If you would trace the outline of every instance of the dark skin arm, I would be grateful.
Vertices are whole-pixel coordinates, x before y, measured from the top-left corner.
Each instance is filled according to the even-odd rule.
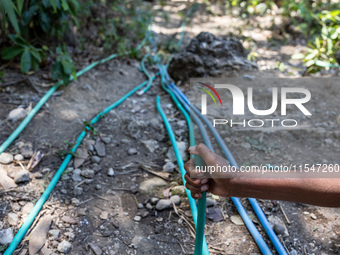
[[[264,199],[290,201],[310,204],[319,206],[332,207],[340,207],[340,180],[336,178],[248,178],[238,175],[236,179],[234,174],[224,173],[216,173],[210,174],[209,179],[201,173],[197,174],[195,170],[194,158],[185,163],[185,169],[187,172],[185,176],[186,186],[191,192],[193,199],[199,199],[202,195],[203,190],[217,195],[227,197],[248,197]],[[190,154],[201,156],[205,162],[207,166],[217,166],[215,165],[225,166],[229,165],[228,161],[222,157],[212,152],[203,144],[188,148]]]

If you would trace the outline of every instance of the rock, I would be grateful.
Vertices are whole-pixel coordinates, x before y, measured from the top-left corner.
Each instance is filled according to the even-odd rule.
[[[170,173],[171,173],[175,170],[176,166],[173,162],[167,162],[163,167],[163,172]]]
[[[105,220],[108,218],[109,213],[106,211],[102,211],[99,217],[100,219]]]
[[[72,174],[72,180],[76,182],[79,182],[83,180],[83,179],[80,174],[81,172],[81,170],[79,169],[75,169]]]
[[[181,142],[177,142],[178,149],[179,149],[181,156],[185,162],[186,161],[188,160],[188,151],[187,153],[188,145],[183,141],[179,141]],[[169,160],[173,162],[177,161],[173,148],[174,147],[170,147],[166,155],[169,159]]]
[[[100,157],[102,157],[106,156],[105,145],[101,140],[97,140],[96,145],[95,143],[94,147],[97,153]]]
[[[53,230],[50,230],[48,234],[49,234],[50,238],[48,239],[53,240],[54,240],[58,238],[59,238],[60,234],[60,230],[56,229],[51,229]]]
[[[169,199],[161,199],[157,202],[156,206],[156,209],[160,211],[163,210],[173,208],[172,201]]]
[[[38,172],[34,173],[34,178],[37,179],[42,179],[44,177],[42,173]]]
[[[217,37],[208,32],[201,32],[198,36],[191,40],[190,44],[180,53],[174,55],[169,65],[169,73],[176,82],[180,80],[184,82],[188,80],[192,77],[200,77],[221,75],[223,71],[231,71],[234,69],[255,70],[257,69],[257,65],[247,59],[247,52],[239,40],[229,37]]]
[[[207,198],[206,201],[206,205],[207,207],[214,206],[216,205],[216,201],[215,200],[211,198]]]
[[[66,181],[70,179],[70,178],[67,172],[64,172],[61,177],[61,180]]]
[[[298,255],[297,251],[294,249],[293,249],[290,251],[290,255]]]
[[[145,140],[147,141],[142,141],[142,142],[148,150],[152,153],[157,149],[159,148],[158,142],[154,140]]]
[[[15,176],[14,180],[16,184],[17,184],[29,181],[30,179],[30,174],[29,172],[25,170],[22,170],[18,172]]]
[[[10,178],[7,171],[0,166],[0,184],[3,188],[4,190],[8,190],[12,188],[17,187],[17,186],[12,178]]]
[[[144,207],[145,206],[141,203],[138,203],[138,209],[143,209]]]
[[[18,222],[18,218],[17,214],[13,213],[8,213],[7,217],[8,223],[12,226],[16,226]]]
[[[149,203],[147,203],[146,206],[147,209],[152,210],[153,208],[153,206]]]
[[[4,229],[0,230],[0,244],[2,245],[6,245],[11,243],[13,239],[13,230],[10,228],[6,228],[8,229]]]
[[[154,177],[154,178],[149,179],[142,182],[139,186],[140,193],[141,192],[142,192],[146,193],[151,191],[155,188],[160,186],[164,186],[167,185],[167,182],[162,179],[158,177]]]
[[[30,142],[25,143],[21,142],[20,142],[18,146],[20,154],[21,154],[26,158],[30,158],[32,157],[34,153],[32,143]]]
[[[179,205],[181,203],[181,199],[180,196],[176,195],[172,196],[171,195],[170,199],[175,205]]]
[[[0,156],[0,163],[3,164],[9,164],[13,162],[13,155],[8,153],[1,153]]]
[[[12,206],[12,210],[16,211],[20,211],[21,209],[20,205],[17,203],[13,203]]]
[[[130,187],[130,192],[131,190],[132,194],[134,194],[138,193],[139,189],[138,186],[134,185]]]
[[[159,198],[153,197],[154,198],[150,198],[152,199],[150,200],[152,205],[155,205],[159,200]]]
[[[95,171],[88,169],[84,169],[86,170],[82,170],[80,174],[82,174],[80,175],[86,178],[93,178],[95,173],[93,172]]]
[[[316,220],[317,218],[317,216],[313,213],[311,213],[310,216],[313,220]]]
[[[94,170],[95,172],[99,172],[102,168],[101,166],[97,164],[93,164],[91,167],[93,171]]]
[[[148,216],[149,214],[148,210],[144,209],[143,210],[142,208],[141,213],[142,218],[144,218]]]
[[[92,156],[91,158],[91,162],[94,163],[98,164],[98,162],[99,164],[101,160],[100,157],[96,156]]]
[[[244,225],[244,223],[240,215],[234,215],[230,217],[231,222],[232,222],[236,225]]]
[[[26,204],[22,209],[22,215],[27,215],[31,212],[34,207],[34,204],[30,202]]]
[[[102,254],[102,250],[99,248],[100,247],[94,244],[89,244],[90,249],[92,250],[95,255],[101,255]]]
[[[76,235],[72,232],[67,232],[63,234],[70,239],[72,242],[74,240],[75,236]]]
[[[71,224],[76,224],[79,222],[77,220],[71,217],[67,216],[63,216],[62,218],[61,216],[61,220],[66,223]]]
[[[77,196],[82,194],[83,192],[83,188],[79,187],[75,187],[74,190],[74,195]]]
[[[10,121],[14,122],[24,119],[27,115],[28,113],[26,109],[20,107],[20,108],[15,109],[10,112],[7,118]]]
[[[80,202],[77,198],[72,198],[71,201],[72,204],[76,206],[78,206]]]
[[[75,155],[74,162],[73,161],[74,168],[79,168],[85,161],[89,155],[85,145],[84,145],[81,147],[77,148]]]
[[[99,190],[103,187],[99,184],[98,184],[94,187],[98,190]]]
[[[252,147],[250,143],[246,142],[245,142],[241,144],[242,147],[246,149],[251,149],[251,147]]]
[[[141,216],[135,216],[134,219],[135,221],[139,222],[141,220]]]
[[[14,159],[17,161],[23,161],[24,159],[23,155],[19,154],[15,155]]]
[[[279,217],[272,215],[271,214],[268,218],[270,225],[273,229],[278,235],[289,236],[288,230],[284,223]],[[276,232],[277,231],[279,232]]]
[[[109,176],[114,176],[114,172],[113,168],[109,168],[107,174]]]
[[[60,244],[59,242],[58,248],[57,248],[60,253],[64,253],[66,254],[70,252],[72,247],[70,243],[67,241],[63,240]]]
[[[109,137],[102,137],[101,139],[105,144],[109,144],[111,142],[111,138]]]
[[[184,196],[186,195],[186,191],[184,186],[182,185],[178,186],[176,186],[171,189],[171,194],[175,195]]]
[[[129,148],[128,151],[128,155],[132,156],[130,155],[136,155],[138,152],[136,148]]]

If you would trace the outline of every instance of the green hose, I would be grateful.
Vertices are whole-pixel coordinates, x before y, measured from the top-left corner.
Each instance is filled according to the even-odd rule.
[[[81,133],[71,151],[66,157],[49,184],[37,202],[25,221],[15,236],[13,240],[3,255],[8,255],[12,254],[26,233],[36,217],[39,213],[44,204],[60,178],[61,175],[66,168],[69,162],[72,158],[77,149],[86,135],[86,131],[91,129],[87,125],[85,130],[81,132]],[[102,118],[103,116],[126,100],[129,97],[140,89],[144,87],[150,81],[145,81],[129,92],[113,104],[108,107],[101,112],[90,121],[91,125],[94,124]],[[158,74],[158,73],[151,79],[154,80]]]

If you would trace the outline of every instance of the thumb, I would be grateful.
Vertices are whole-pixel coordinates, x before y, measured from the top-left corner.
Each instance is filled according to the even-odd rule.
[[[201,143],[200,144],[196,146],[192,146],[188,148],[189,153],[193,155],[197,155],[203,158],[203,159],[208,165],[210,162],[214,162],[214,161],[216,158],[216,154],[209,149],[205,144]]]

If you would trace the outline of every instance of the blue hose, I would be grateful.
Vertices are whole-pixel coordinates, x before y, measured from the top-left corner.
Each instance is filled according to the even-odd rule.
[[[182,102],[187,105],[186,109],[191,108],[197,115],[201,117],[215,137],[217,141],[228,160],[232,166],[239,167],[235,159],[227,146],[219,134],[206,117],[200,114],[200,111],[195,107],[190,105],[188,98],[184,94],[175,84],[171,83],[170,82],[170,86],[177,96],[181,98]],[[256,200],[256,199],[252,198],[248,198],[248,199],[263,227],[269,238],[273,244],[275,248],[280,255],[286,255],[287,253],[273,230],[270,226],[268,221]],[[232,200],[234,199],[236,198],[232,198]],[[240,201],[236,201],[237,203]]]
[[[25,221],[22,225],[9,246],[3,255],[11,255],[19,244],[43,206],[52,191],[60,178],[61,175],[66,168],[69,162],[72,158],[77,149],[86,135],[86,131],[84,129],[81,133],[71,151],[66,157],[49,184],[37,202]],[[126,100],[129,97],[140,89],[144,87],[150,81],[145,81],[129,92],[113,104],[105,109],[92,119],[90,123],[94,124],[103,117],[103,116]],[[86,126],[86,130],[90,130],[90,126]],[[158,74],[151,78],[154,80]]]

